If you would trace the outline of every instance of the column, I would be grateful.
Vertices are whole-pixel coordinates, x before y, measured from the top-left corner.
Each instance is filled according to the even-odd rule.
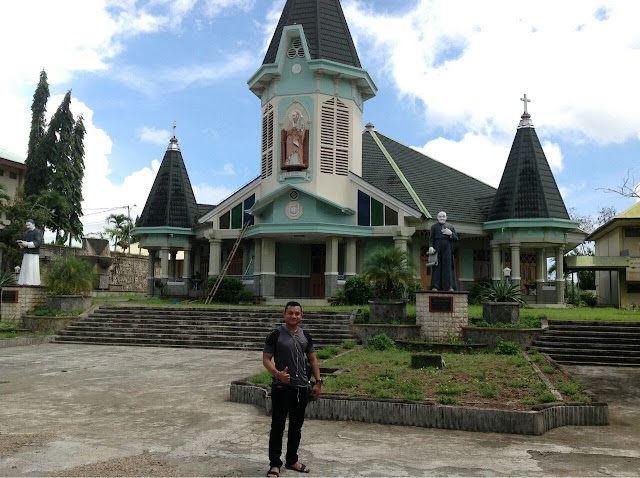
[[[520,243],[516,244],[511,244],[511,281],[512,285],[517,285],[520,291],[521,285],[521,272],[520,249]]]
[[[208,276],[216,276],[220,274],[221,268],[221,246],[222,240],[215,238],[211,238],[209,241],[210,254],[209,257],[209,269]]]
[[[154,293],[155,270],[155,266],[156,250],[148,250],[149,255],[148,257],[147,280],[147,296],[153,297]]]
[[[160,251],[161,267],[160,280],[161,278],[165,283],[169,276],[169,257],[170,249],[164,247]]]
[[[407,252],[407,246],[408,238],[404,236],[396,236],[393,238],[395,247],[399,249],[404,252]]]
[[[558,247],[556,251],[556,304],[564,304],[564,269],[563,265],[564,249],[564,245]]]
[[[183,252],[184,256],[183,271],[182,278],[186,279],[190,279],[192,275],[191,246],[186,246]]]
[[[253,269],[254,273],[254,293],[257,297],[262,295],[261,286],[261,268],[262,260],[261,262],[262,246],[262,239],[258,238],[254,240],[254,265]]]
[[[546,273],[547,269],[546,264],[545,249],[538,249],[536,257],[536,303],[543,303],[543,296],[544,298],[543,289],[544,283],[546,280]]]
[[[502,269],[501,264],[502,264],[500,252],[500,248],[498,244],[492,244],[490,245],[491,249],[491,271],[492,281],[495,283],[502,281]]]
[[[356,261],[357,249],[357,242],[355,238],[346,238],[345,259],[345,275],[347,279],[350,277],[357,275],[357,265]]]
[[[261,271],[261,295],[270,298],[275,298],[276,260],[276,244],[274,239],[268,238],[262,238]]]
[[[337,290],[338,272],[338,237],[328,237],[326,240],[326,252],[325,275],[325,298],[334,297]]]
[[[177,268],[177,251],[170,251],[169,254],[169,277],[173,279],[177,276],[176,272]]]

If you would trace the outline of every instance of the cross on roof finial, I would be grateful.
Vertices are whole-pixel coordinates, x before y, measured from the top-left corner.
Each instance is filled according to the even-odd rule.
[[[173,126],[173,137],[177,136],[176,135],[175,132],[176,134],[176,122],[174,119]],[[526,95],[525,96],[526,98]]]
[[[528,114],[527,107],[527,103],[532,101],[529,99],[528,99],[526,94],[524,94],[524,97],[519,100],[524,102],[524,114]]]

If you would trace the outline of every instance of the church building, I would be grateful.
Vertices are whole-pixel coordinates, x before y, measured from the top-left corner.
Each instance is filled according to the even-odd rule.
[[[364,104],[377,94],[375,82],[361,64],[339,0],[287,0],[262,64],[248,81],[248,88],[256,95],[256,114],[261,114],[261,150],[255,161],[257,177],[217,205],[197,204],[174,132],[134,234],[141,238],[140,245],[149,251],[149,294],[155,294],[154,284],[166,284],[188,293],[197,279],[220,274],[238,238],[242,237],[225,275],[243,279],[247,288],[268,302],[284,299],[330,300],[349,277],[360,273],[365,257],[379,246],[394,246],[409,252],[419,267],[419,279],[425,291],[431,287],[430,268],[426,267],[430,227],[437,222],[437,212],[445,210],[460,239],[455,244],[456,290],[465,291],[480,280],[501,281],[507,275],[513,283],[520,284],[523,297],[532,303],[555,304],[564,302],[562,263],[563,254],[582,242],[586,235],[569,216],[527,110],[527,98],[498,190],[421,153],[378,131],[372,123],[364,124]],[[549,284],[547,277],[548,258],[556,259],[558,280]],[[180,264],[175,257],[182,250],[185,260]],[[153,275],[159,260],[160,278]]]

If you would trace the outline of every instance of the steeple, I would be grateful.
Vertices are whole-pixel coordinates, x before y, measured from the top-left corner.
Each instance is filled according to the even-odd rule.
[[[570,218],[532,122],[526,105],[531,101],[526,94],[520,100],[524,102],[524,109],[499,187],[494,199],[488,220],[550,218],[570,220]]]
[[[192,228],[198,216],[198,210],[196,201],[175,133],[175,122],[173,128],[173,136],[170,141],[140,218],[136,227],[165,227]]]
[[[284,26],[297,25],[302,25],[305,33],[311,59],[324,59],[359,68],[361,65],[339,0],[287,0],[274,34],[262,64],[271,64],[275,62]]]

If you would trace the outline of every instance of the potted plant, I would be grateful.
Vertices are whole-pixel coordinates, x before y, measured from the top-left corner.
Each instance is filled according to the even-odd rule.
[[[89,295],[92,290],[96,276],[92,264],[81,257],[73,255],[67,255],[54,261],[49,265],[46,276],[46,283],[48,291],[47,307],[51,310],[68,312],[85,310],[90,306],[91,302]]]
[[[372,285],[373,300],[369,300],[370,310],[370,319],[388,323],[399,321],[406,321],[406,303],[407,291],[415,284],[415,270],[408,253],[395,247],[388,247],[377,249],[365,259],[362,274],[365,280]]]
[[[487,283],[480,292],[479,297],[483,307],[483,319],[490,323],[518,323],[520,314],[519,315],[520,306],[525,304],[520,295],[520,289],[519,285],[513,285],[504,281]]]

